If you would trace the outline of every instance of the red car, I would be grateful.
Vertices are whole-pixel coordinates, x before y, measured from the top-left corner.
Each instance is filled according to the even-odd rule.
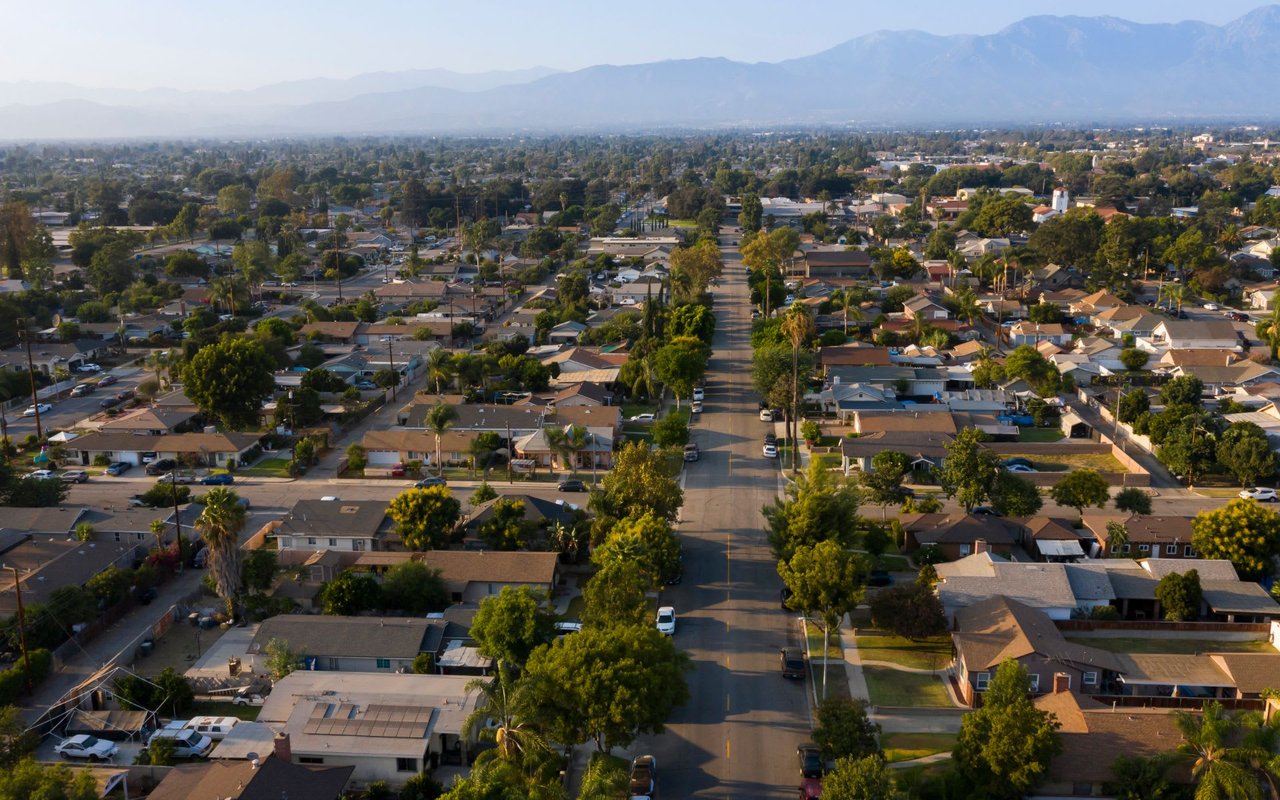
[[[390,467],[389,473],[391,477],[404,477],[405,473],[405,466],[402,464],[397,464]]]
[[[820,779],[814,778],[804,778],[799,789],[799,800],[817,800],[821,797],[822,791],[822,783]]]

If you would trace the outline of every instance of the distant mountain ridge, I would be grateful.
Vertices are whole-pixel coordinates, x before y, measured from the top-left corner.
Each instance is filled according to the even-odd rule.
[[[63,84],[0,83],[0,139],[170,136],[489,133],[818,125],[919,125],[1043,123],[1175,122],[1202,119],[1273,120],[1280,116],[1280,65],[1273,53],[1280,36],[1280,5],[1261,7],[1221,27],[1197,21],[1143,25],[1114,17],[1032,16],[987,35],[938,36],[918,31],[877,31],[806,57],[771,63],[743,63],[721,58],[699,58],[620,66],[600,65],[561,74],[546,68],[465,75],[444,70],[417,70],[275,84],[241,92],[83,90]]]

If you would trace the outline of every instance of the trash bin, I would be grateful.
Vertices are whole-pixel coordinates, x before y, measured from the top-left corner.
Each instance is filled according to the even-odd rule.
[[[236,677],[239,673],[241,665],[241,660],[237,657],[229,657],[228,661],[229,677]]]
[[[200,614],[197,610],[196,612],[191,612],[187,617],[189,622],[192,627],[198,627],[200,623]]]
[[[154,642],[148,639],[141,642],[139,649],[142,656],[148,656],[153,652],[154,646]]]

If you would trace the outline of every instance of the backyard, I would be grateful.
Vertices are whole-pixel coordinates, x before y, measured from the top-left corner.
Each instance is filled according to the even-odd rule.
[[[943,681],[933,674],[910,673],[887,667],[865,666],[863,670],[871,703],[877,706],[906,707],[954,707]]]
[[[1020,428],[1018,440],[1022,442],[1048,443],[1060,441],[1064,437],[1060,430],[1048,428]]]
[[[1126,472],[1124,467],[1111,453],[1068,453],[1048,455],[1026,453],[1001,453],[1001,459],[1022,458],[1031,461],[1035,470],[1042,472],[1064,472],[1087,469],[1103,472]]]

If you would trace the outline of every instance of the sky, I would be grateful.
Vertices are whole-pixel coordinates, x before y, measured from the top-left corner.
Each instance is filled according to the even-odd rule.
[[[1137,22],[1169,22],[1191,19],[1222,25],[1263,4],[1265,0],[1072,0],[903,0],[871,3],[866,0],[534,0],[344,0],[221,0],[212,4],[189,0],[45,0],[0,0],[0,18],[6,21],[0,56],[0,81],[60,81],[86,86],[119,88],[240,89],[312,77],[345,77],[368,72],[433,68],[470,72],[545,66],[567,70],[598,64],[627,64],[675,58],[718,56],[744,61],[777,61],[811,54],[864,34],[885,29],[917,29],[937,34],[989,33],[1034,14],[1117,15]]]

